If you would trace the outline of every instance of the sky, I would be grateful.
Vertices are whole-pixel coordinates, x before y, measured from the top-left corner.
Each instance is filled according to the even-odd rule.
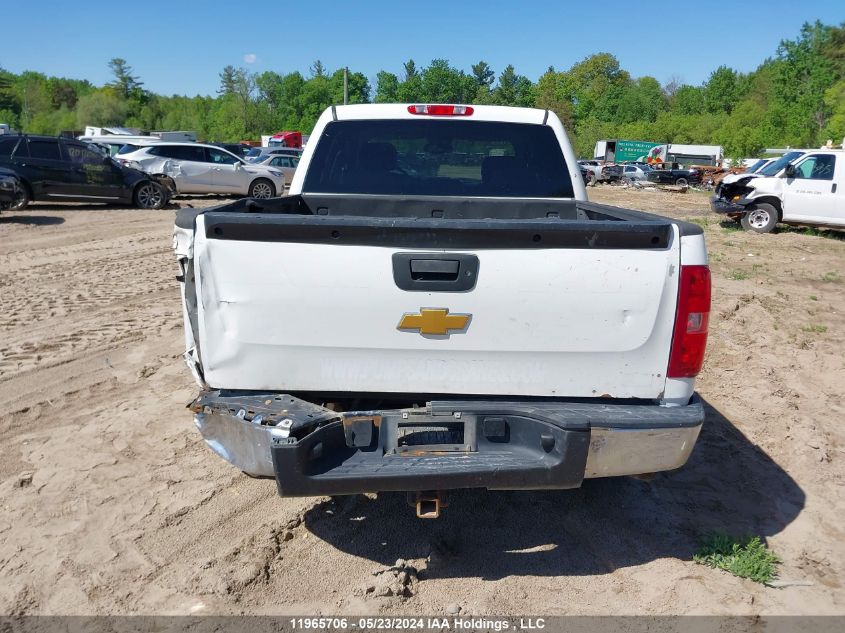
[[[508,64],[534,81],[551,65],[560,71],[596,52],[611,52],[634,77],[652,75],[663,83],[674,77],[693,85],[701,84],[722,63],[746,73],[774,54],[781,39],[795,39],[803,22],[819,20],[830,25],[845,23],[845,0],[742,0],[738,2],[701,2],[545,0],[359,1],[182,0],[137,2],[2,0],[0,23],[4,24],[0,53],[0,66],[16,73],[27,70],[91,81],[98,86],[110,80],[108,59],[124,57],[148,90],[163,94],[214,94],[219,86],[219,73],[227,64],[255,71],[300,72],[307,76],[314,60],[319,59],[330,72],[344,66],[367,75],[374,90],[376,74],[383,69],[401,76],[403,62],[413,58],[419,68],[434,58],[443,58],[468,73],[472,64],[484,59],[498,74]]]

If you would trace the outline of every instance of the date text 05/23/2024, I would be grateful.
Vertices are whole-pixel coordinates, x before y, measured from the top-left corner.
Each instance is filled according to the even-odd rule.
[[[545,629],[545,619],[529,617],[515,618],[451,617],[361,617],[357,618],[339,617],[299,617],[288,620],[293,630],[385,630],[404,631],[408,630],[427,631],[455,630],[475,631],[479,630],[492,631],[525,631]]]

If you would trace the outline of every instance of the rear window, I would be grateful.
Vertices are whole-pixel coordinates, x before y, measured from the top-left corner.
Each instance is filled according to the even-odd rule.
[[[94,165],[99,166],[104,164],[104,155],[87,147],[73,143],[68,143],[64,146],[66,151],[67,157],[73,163],[85,165]]]
[[[207,150],[210,162],[221,164],[234,164],[239,162],[236,156],[235,156],[230,153],[216,149],[208,148]]]
[[[16,135],[15,137],[9,138],[5,138],[0,137],[0,156],[10,156],[16,145],[19,139]]]
[[[401,195],[571,198],[574,194],[571,180],[557,139],[550,126],[514,123],[423,119],[419,120],[389,120],[341,121],[328,124],[319,142],[306,174],[303,191],[315,193],[356,193]]]
[[[36,140],[30,139],[29,144],[30,158],[54,160],[61,160],[61,156],[58,141],[56,140]]]
[[[203,147],[186,146],[178,145],[158,145],[151,147],[148,151],[149,154],[161,157],[198,162],[206,162],[205,151]]]
[[[141,146],[129,144],[125,144],[117,150],[117,155],[127,154],[136,151]]]
[[[147,150],[147,154],[161,157],[172,158],[174,153],[172,147],[168,146],[161,146],[155,146],[151,147]]]
[[[276,156],[268,163],[272,166],[290,168],[294,168],[298,165],[299,159],[287,156]]]

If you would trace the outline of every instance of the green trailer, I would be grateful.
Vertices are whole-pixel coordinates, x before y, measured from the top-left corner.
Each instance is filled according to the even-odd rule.
[[[594,159],[617,163],[644,162],[659,164],[665,162],[668,152],[668,145],[645,141],[619,140],[604,140],[596,143]]]

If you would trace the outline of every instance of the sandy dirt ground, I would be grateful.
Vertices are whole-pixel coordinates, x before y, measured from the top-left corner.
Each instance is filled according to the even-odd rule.
[[[685,468],[642,481],[627,478],[586,481],[580,490],[542,493],[462,492],[453,495],[441,521],[417,521],[401,495],[357,496],[337,503],[327,499],[279,499],[272,481],[249,479],[214,455],[203,444],[185,407],[197,390],[182,360],[181,312],[170,245],[174,210],[148,211],[44,205],[0,217],[0,614],[250,613],[305,614],[442,613],[460,606],[461,614],[845,614],[845,495],[842,491],[845,459],[845,242],[843,233],[788,230],[766,237],[722,227],[708,211],[704,194],[660,194],[597,186],[590,199],[694,220],[704,225],[712,260],[714,291],[710,346],[698,387],[707,404],[707,422],[692,456]],[[811,584],[773,589],[695,564],[691,559],[703,536],[712,530],[763,536],[783,560],[779,577]],[[218,204],[211,198],[193,200],[194,205]]]

